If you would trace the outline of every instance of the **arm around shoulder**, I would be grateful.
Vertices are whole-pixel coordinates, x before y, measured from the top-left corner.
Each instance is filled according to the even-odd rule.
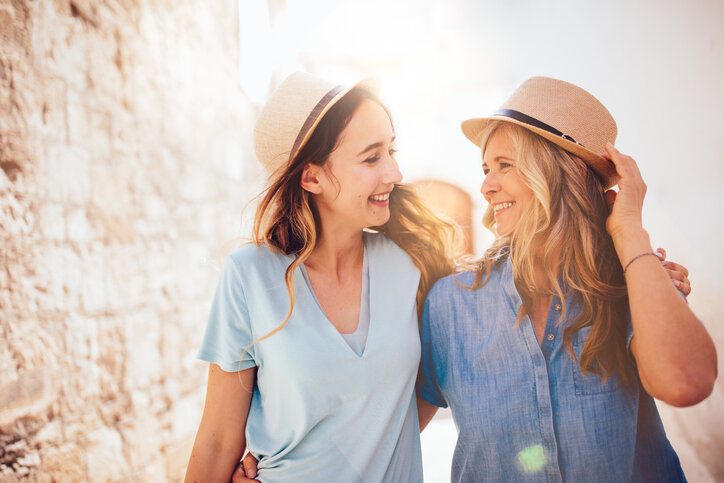
[[[191,454],[185,478],[186,482],[210,481],[229,482],[233,473],[246,447],[245,430],[256,373],[255,367],[232,373],[223,371],[217,364],[210,364],[206,400],[203,414]]]

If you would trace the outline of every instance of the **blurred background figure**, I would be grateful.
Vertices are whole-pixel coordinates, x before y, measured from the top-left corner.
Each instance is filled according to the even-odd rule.
[[[470,194],[462,189],[450,183],[444,181],[432,180],[421,180],[414,182],[423,198],[441,214],[452,219],[459,225],[462,230],[462,240],[463,246],[459,249],[462,253],[470,255],[474,254],[473,217],[473,204]]]

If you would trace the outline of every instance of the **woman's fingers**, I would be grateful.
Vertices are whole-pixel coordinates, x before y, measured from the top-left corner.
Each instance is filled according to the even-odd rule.
[[[241,460],[246,474],[249,478],[255,478],[257,474],[257,465],[258,461],[251,453],[247,453],[245,457]]]
[[[245,474],[242,463],[240,461],[233,474],[231,479],[232,483],[241,483],[249,481]]]
[[[686,279],[682,281],[674,278],[672,278],[672,282],[677,289],[677,290],[681,291],[684,295],[686,298],[691,293],[691,289],[690,282]]]
[[[686,276],[682,273],[682,272],[666,268],[666,270],[669,276],[672,280],[673,281],[677,281],[682,282],[687,280]]]
[[[674,262],[668,261],[664,261],[663,265],[676,288],[683,293],[686,298],[691,292],[691,284],[688,278],[688,270],[683,266]]]
[[[605,149],[607,154],[606,158],[613,163],[615,168],[619,175],[623,176],[625,168],[620,152],[611,144],[607,142]]]
[[[664,261],[664,266],[668,269],[680,272],[686,277],[688,277],[689,273],[687,268],[675,262],[671,261]]]
[[[249,453],[239,462],[231,480],[233,483],[241,483],[258,482],[255,479],[257,471],[257,460]]]

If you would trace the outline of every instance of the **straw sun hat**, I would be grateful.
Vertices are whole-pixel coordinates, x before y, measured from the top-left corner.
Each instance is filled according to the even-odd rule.
[[[490,117],[470,119],[462,122],[461,128],[466,137],[479,146],[482,132],[490,120],[499,120],[519,125],[545,138],[569,152],[579,157],[601,177],[605,190],[618,183],[618,176],[612,163],[598,154],[604,153],[607,141],[614,145],[617,133],[616,123],[606,108],[588,92],[572,84],[563,81],[545,77],[534,77],[524,82],[502,106]]]
[[[286,78],[273,93],[262,109],[254,129],[254,145],[256,154],[261,163],[269,173],[274,173],[287,165],[307,142],[320,121],[330,108],[354,87],[359,87],[377,96],[380,88],[380,83],[378,77],[370,77],[362,80],[351,86],[345,87],[325,80],[304,72],[297,72]]]

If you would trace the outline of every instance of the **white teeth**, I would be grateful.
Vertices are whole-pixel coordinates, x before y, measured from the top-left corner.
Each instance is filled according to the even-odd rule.
[[[381,195],[374,195],[369,197],[371,200],[376,201],[384,201],[388,200],[389,197],[389,193]]]
[[[494,205],[494,212],[499,212],[499,211],[512,206],[516,203],[514,202],[503,202],[505,203],[501,203]]]

